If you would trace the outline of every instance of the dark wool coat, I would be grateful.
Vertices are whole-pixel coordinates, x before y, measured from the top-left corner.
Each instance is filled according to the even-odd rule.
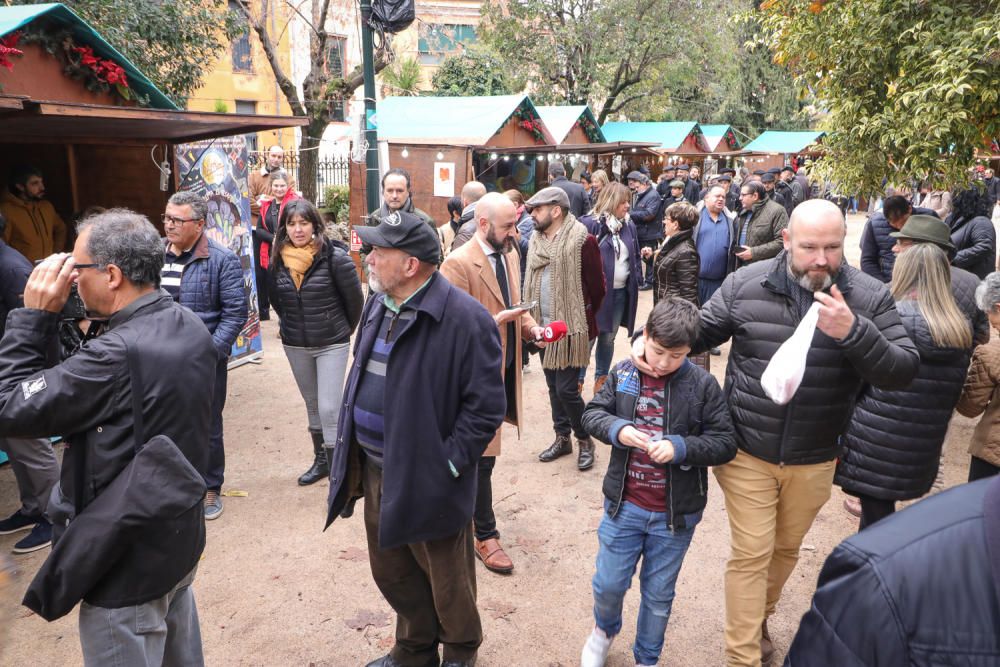
[[[934,343],[927,323],[914,300],[897,302],[897,309],[908,335],[920,352],[921,362],[916,377],[904,389],[888,390],[868,387],[863,391],[843,440],[845,448],[838,465],[835,481],[846,493],[890,500],[906,500],[922,496],[930,489],[937,473],[941,449],[953,411],[961,393],[969,363],[971,349],[940,348]]]
[[[785,252],[772,260],[753,264],[729,275],[701,312],[702,330],[692,352],[698,354],[732,339],[724,391],[731,411],[739,447],[755,457],[776,464],[812,464],[832,460],[840,454],[839,439],[847,425],[863,382],[887,389],[906,387],[918,371],[919,357],[900,320],[893,301],[885,285],[849,266],[843,265],[835,281],[856,319],[846,339],[837,341],[816,329],[808,355],[805,373],[797,393],[787,405],[777,405],[765,394],[760,379],[772,356],[802,320],[791,289],[798,287],[789,280]]]
[[[394,342],[386,370],[386,387],[391,389],[384,416],[383,487],[378,542],[383,549],[455,535],[471,521],[477,486],[477,463],[503,421],[506,407],[505,391],[501,376],[502,355],[499,331],[492,317],[480,303],[435,272],[412,307],[418,311],[415,320]],[[350,501],[363,496],[362,476],[363,454],[355,436],[354,407],[361,378],[375,343],[386,308],[383,294],[367,300],[354,346],[354,357],[344,391],[337,442],[330,467],[327,528]]]
[[[602,223],[594,216],[584,216],[580,220],[597,240],[601,256],[605,286],[605,294],[596,315],[596,322],[599,333],[607,333],[616,332],[619,327],[626,327],[629,336],[633,336],[637,309],[638,289],[642,274],[642,263],[635,225],[630,221],[624,222],[619,234],[620,241],[628,249],[629,275],[625,287],[627,299],[621,322],[613,322],[614,298],[614,273],[616,258],[612,235]]]

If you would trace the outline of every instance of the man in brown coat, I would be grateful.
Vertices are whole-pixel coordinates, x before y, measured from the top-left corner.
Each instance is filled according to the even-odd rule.
[[[475,209],[476,231],[471,241],[451,252],[441,266],[440,271],[454,286],[468,293],[489,311],[499,328],[504,358],[502,368],[507,400],[506,421],[519,427],[521,420],[521,355],[522,339],[533,340],[540,338],[544,329],[538,325],[526,309],[514,308],[520,301],[520,263],[515,247],[517,212],[511,200],[498,193],[490,193],[480,199]],[[501,444],[501,430],[499,429],[478,464],[478,488],[474,512],[475,552],[489,570],[505,574],[513,571],[513,563],[501,547],[492,505],[492,473]]]

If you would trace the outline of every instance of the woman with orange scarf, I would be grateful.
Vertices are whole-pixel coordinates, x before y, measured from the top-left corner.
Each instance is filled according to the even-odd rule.
[[[286,355],[307,410],[308,427],[313,442],[314,460],[312,465],[298,480],[299,486],[312,484],[329,475],[328,461],[336,441],[340,402],[349,353],[349,340],[359,321],[363,305],[362,290],[355,266],[345,245],[325,237],[322,217],[314,205],[305,199],[296,199],[287,203],[282,210],[274,240],[274,252],[270,259],[267,284],[271,302],[280,318],[280,334]]]

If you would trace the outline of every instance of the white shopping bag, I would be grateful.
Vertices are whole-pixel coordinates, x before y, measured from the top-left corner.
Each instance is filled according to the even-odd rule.
[[[793,333],[779,348],[770,361],[761,378],[761,383],[765,392],[772,401],[779,405],[787,404],[795,394],[802,380],[806,366],[807,358],[817,323],[820,304],[817,302],[812,304]]]

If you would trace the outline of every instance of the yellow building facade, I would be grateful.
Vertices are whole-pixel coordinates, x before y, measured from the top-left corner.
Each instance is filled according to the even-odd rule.
[[[203,86],[189,98],[187,108],[194,111],[208,111],[268,115],[292,115],[291,110],[284,95],[278,86],[257,35],[248,26],[242,35],[238,37],[223,51],[214,66],[205,77]],[[293,13],[287,2],[273,2],[269,2],[268,31],[274,40],[279,63],[286,74],[291,75],[290,30],[286,27]],[[295,129],[290,128],[257,133],[248,137],[249,146],[258,151],[266,151],[270,145],[279,144],[287,151],[297,149]],[[230,9],[236,12],[235,2],[230,1]]]
[[[481,0],[416,0],[415,5],[417,19],[408,29],[393,37],[393,48],[398,58],[413,58],[421,65],[421,90],[430,90],[432,86],[431,80],[444,59],[459,52],[476,41],[476,31],[480,21]]]

